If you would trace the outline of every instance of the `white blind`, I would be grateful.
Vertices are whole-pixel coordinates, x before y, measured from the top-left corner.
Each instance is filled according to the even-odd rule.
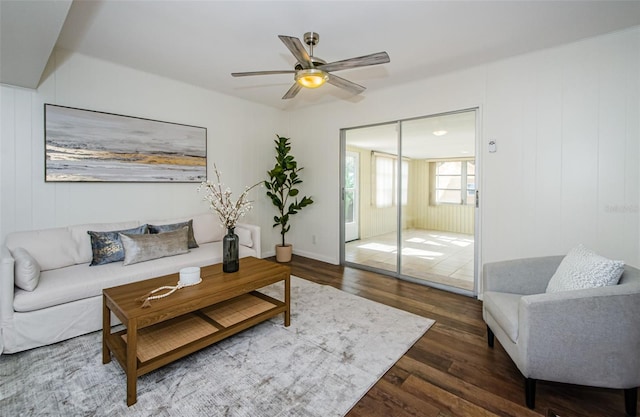
[[[375,174],[376,190],[375,197],[376,207],[382,208],[385,207],[389,207],[393,205],[394,197],[394,158],[380,155],[375,155]]]
[[[398,174],[397,157],[392,155],[373,153],[374,169],[374,181],[375,185],[374,196],[374,200],[376,208],[381,208],[390,207],[397,204],[397,188]],[[408,197],[409,162],[403,159],[402,164],[401,193],[401,204],[406,206]]]

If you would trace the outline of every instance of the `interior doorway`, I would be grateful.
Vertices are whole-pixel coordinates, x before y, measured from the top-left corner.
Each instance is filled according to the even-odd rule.
[[[476,109],[462,111],[342,130],[342,237],[341,260],[343,264],[368,269],[470,295],[475,295],[477,286],[477,245],[476,220],[478,208],[476,202],[478,167],[476,159],[477,127]]]

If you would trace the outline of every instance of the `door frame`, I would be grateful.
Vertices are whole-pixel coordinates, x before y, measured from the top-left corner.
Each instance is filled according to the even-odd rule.
[[[360,191],[359,187],[360,185],[360,156],[357,152],[349,151],[345,151],[345,159],[350,156],[355,160],[355,178],[353,192],[354,197],[353,200],[353,223],[347,223],[345,218],[344,226],[345,228],[345,242],[359,239],[360,235],[359,229]],[[345,183],[344,194],[346,196],[347,191]],[[345,176],[346,174],[346,166],[345,168]]]
[[[482,213],[482,202],[481,191],[483,184],[482,168],[483,164],[482,151],[482,114],[480,105],[468,108],[391,121],[344,128],[340,128],[340,159],[339,164],[340,172],[339,197],[340,223],[339,244],[340,264],[346,266],[367,270],[451,292],[469,296],[478,297],[482,290],[481,280],[482,264],[482,229],[481,225]],[[474,111],[476,128],[475,137],[475,152],[476,206],[474,212],[474,285],[472,291],[433,282],[410,277],[399,273],[401,269],[399,252],[398,257],[397,269],[395,273],[361,264],[345,261],[345,214],[344,209],[345,199],[345,167],[346,145],[346,131],[356,129],[365,128],[393,123],[398,123],[399,154],[401,155],[401,126],[402,122],[431,117],[443,116],[470,111]],[[398,249],[400,247],[401,227],[398,234]],[[400,228],[402,219],[400,215],[397,221]]]

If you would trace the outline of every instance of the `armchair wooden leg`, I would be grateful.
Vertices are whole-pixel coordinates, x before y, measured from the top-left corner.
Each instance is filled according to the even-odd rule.
[[[535,399],[536,383],[536,379],[529,378],[525,378],[525,392],[526,406],[530,409],[535,409]]]
[[[625,405],[625,411],[628,416],[636,416],[637,412],[638,388],[624,389]]]
[[[488,345],[491,348],[495,347],[494,346],[494,334],[491,329],[487,325],[487,329]]]

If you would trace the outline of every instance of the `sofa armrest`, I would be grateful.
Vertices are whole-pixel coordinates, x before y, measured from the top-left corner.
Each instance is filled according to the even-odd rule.
[[[237,223],[236,226],[238,228],[242,228],[247,230],[251,233],[251,237],[253,244],[252,249],[256,250],[256,257],[261,259],[261,232],[259,226],[245,223]]]
[[[2,328],[13,320],[14,277],[14,267],[15,261],[6,245],[2,244],[0,247],[0,354],[3,350],[4,342],[2,335]]]
[[[492,291],[527,295],[540,293],[544,292],[549,281],[564,257],[565,256],[546,256],[548,257],[527,258],[512,260],[489,263],[484,264],[483,269],[483,291]]]
[[[519,304],[519,332],[518,345],[527,377],[567,383],[623,389],[640,386],[640,327],[637,322],[640,315],[640,285],[618,285],[608,287],[523,296]]]

